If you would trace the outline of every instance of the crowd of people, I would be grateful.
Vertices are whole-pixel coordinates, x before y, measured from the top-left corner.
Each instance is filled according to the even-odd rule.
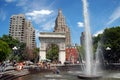
[[[12,62],[6,61],[2,61],[4,62],[0,62],[0,72],[2,72],[6,71],[7,67],[14,67],[11,69],[20,70],[18,71],[22,70],[24,65],[23,62],[19,62],[13,61]]]
[[[56,64],[61,64],[61,62],[51,62],[53,63],[47,62],[39,62],[38,65],[41,69],[45,69],[52,70],[54,74],[59,74],[60,72],[61,71],[57,68]],[[52,67],[51,65],[52,63]]]
[[[45,69],[52,70],[54,74],[59,74],[60,72],[60,71],[56,66],[56,64],[62,64],[59,62],[54,62],[50,63],[52,62],[47,62],[43,61],[36,63],[30,65],[30,63],[29,65],[27,61],[20,62],[16,62],[14,59],[12,62],[5,62],[5,61],[0,63],[0,72],[2,72],[6,71],[6,68],[10,66],[11,67],[15,70],[18,71],[20,71],[24,69],[25,67],[26,66],[31,67],[32,66],[36,66],[40,69]],[[52,67],[51,65],[52,63]],[[54,64],[54,65],[53,66],[53,64]]]

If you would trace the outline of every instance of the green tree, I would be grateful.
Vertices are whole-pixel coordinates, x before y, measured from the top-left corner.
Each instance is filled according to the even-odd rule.
[[[0,62],[5,61],[3,60],[7,60],[6,59],[11,52],[11,49],[10,49],[8,44],[5,42],[1,40],[0,41]]]
[[[46,54],[47,59],[50,59],[51,61],[58,60],[59,47],[55,44],[51,44],[47,51],[47,56]]]
[[[97,45],[98,47],[97,43],[98,45],[98,40],[101,44],[101,48],[103,52],[104,58],[107,62],[112,63],[120,62],[120,26],[115,26],[117,27],[107,28],[105,29],[103,33],[104,34],[101,34],[93,38],[94,49],[96,49],[94,51],[96,51]],[[107,47],[110,47],[112,49],[110,50],[106,50]]]
[[[34,48],[33,53],[34,58],[33,56],[34,60],[34,62],[38,62],[39,58],[39,50],[40,52],[39,48]]]
[[[6,42],[9,46],[11,49],[19,43],[19,41],[13,38],[11,37],[13,36],[6,35],[2,35],[4,36],[0,37],[0,40],[2,40]]]
[[[82,62],[82,60],[86,59],[85,58],[85,51],[83,47],[84,46],[77,46],[77,49],[79,57],[79,61]]]
[[[21,61],[26,59],[26,56],[23,55],[27,53],[25,51],[26,47],[26,43],[20,42],[15,45],[18,47],[18,53],[20,62]]]
[[[103,34],[98,34],[98,36],[94,36],[93,39],[93,48],[94,48],[93,50],[95,53],[98,46],[98,42],[102,41],[101,40],[101,38]]]
[[[118,27],[114,27],[105,29],[104,34],[103,32],[102,40],[104,52],[105,57],[107,60],[107,61],[111,63],[112,62],[119,62],[120,60],[120,26],[116,26]],[[109,49],[109,51],[105,49],[108,47],[112,48],[111,49],[110,51]]]
[[[20,40],[15,39],[11,36],[7,35],[2,35],[4,36],[0,37],[0,41],[1,40],[7,43],[8,44],[10,49],[11,49],[12,53],[13,53],[13,52],[12,48],[16,46],[18,49],[17,48],[17,53],[16,54],[18,55],[10,54],[8,58],[11,60],[15,59],[13,58],[18,58],[16,59],[20,60],[24,59],[24,56],[26,45],[25,43],[18,41]]]

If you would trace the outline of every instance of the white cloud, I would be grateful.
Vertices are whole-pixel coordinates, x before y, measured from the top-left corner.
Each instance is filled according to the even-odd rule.
[[[39,24],[39,23],[47,21],[50,16],[51,18],[51,16],[53,12],[52,10],[47,10],[41,9],[43,10],[37,10],[39,11],[35,10],[31,12],[26,13],[25,15],[26,15],[28,19],[33,21],[37,24]]]
[[[97,31],[93,36],[95,36],[95,37],[99,35],[100,34],[102,34],[104,30],[99,30],[101,31]]]
[[[37,11],[33,11],[25,14],[28,16],[33,16],[44,15],[48,15],[52,13],[54,11],[50,10],[52,11],[48,10],[41,10]]]
[[[84,23],[83,22],[79,22],[77,23],[78,27],[83,27],[84,25]]]
[[[9,3],[16,1],[14,0],[4,0]]]
[[[115,21],[116,20],[120,18],[120,5],[119,8],[118,6],[109,18],[111,20],[106,24],[108,25]]]

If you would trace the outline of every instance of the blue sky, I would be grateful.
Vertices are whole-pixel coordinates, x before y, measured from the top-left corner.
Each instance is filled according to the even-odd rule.
[[[36,31],[36,36],[37,46],[39,46],[38,35],[39,37],[39,32],[52,32],[54,27],[56,17],[58,13],[58,9],[62,9],[62,12],[65,17],[66,21],[66,23],[70,29],[71,31],[71,37],[73,45],[75,43],[80,44],[80,36],[82,31],[84,31],[84,26],[83,21],[84,21],[83,17],[82,0],[0,0],[0,36],[2,36],[4,34],[8,34],[9,32],[9,27],[10,17],[14,14],[25,14],[26,18],[26,19],[31,20],[34,27]],[[108,27],[119,26],[120,24],[120,0],[87,0],[88,2],[89,7],[88,8],[89,10],[90,24],[92,35],[97,35],[98,33],[102,33],[104,29]]]

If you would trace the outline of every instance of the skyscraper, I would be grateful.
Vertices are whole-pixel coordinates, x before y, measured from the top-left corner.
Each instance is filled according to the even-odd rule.
[[[18,14],[20,15],[12,15],[10,19],[10,24],[9,31],[9,35],[18,40],[21,42],[25,42],[25,30],[24,32],[25,24],[25,16],[22,14]]]
[[[35,31],[31,22],[30,21],[26,21],[26,22],[25,26],[26,24],[25,31],[27,32],[25,32],[26,46],[30,49],[32,49],[36,47],[35,38]]]
[[[55,23],[54,32],[64,32],[66,35],[66,41],[65,42],[66,46],[70,46],[71,45],[71,41],[70,30],[68,26],[66,24],[65,19],[62,13],[62,11],[63,10],[59,9],[57,18],[56,19]]]
[[[81,46],[84,46],[85,40],[85,33],[83,31],[81,34],[80,40]]]
[[[9,35],[18,40],[21,42],[27,43],[26,44],[26,46],[30,49],[32,49],[36,47],[35,38],[35,31],[31,23],[31,22],[26,20],[24,15],[22,14],[18,14],[20,15],[12,15],[10,19],[10,20]]]

